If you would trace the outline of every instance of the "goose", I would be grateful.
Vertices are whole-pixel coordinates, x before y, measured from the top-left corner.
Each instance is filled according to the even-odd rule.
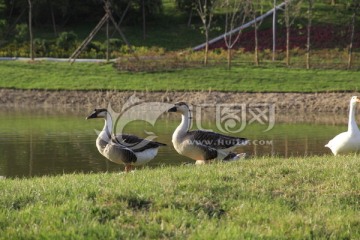
[[[329,141],[325,146],[326,147],[330,148],[330,149],[335,156],[339,154],[344,154],[352,152],[356,152],[360,150],[360,132],[355,120],[355,115],[356,105],[360,100],[357,96],[353,96],[350,101],[350,105],[348,125],[348,131],[339,134]]]
[[[191,111],[188,105],[184,102],[177,102],[172,108],[168,109],[168,112],[176,112],[182,114],[182,120],[179,126],[177,127],[172,136],[172,142],[175,149],[179,154],[186,156],[196,161],[195,164],[203,164],[208,163],[212,160],[232,161],[244,158],[246,154],[244,153],[239,154],[232,152],[235,148],[247,144],[248,140],[244,138],[232,137],[210,131],[196,130],[190,131],[191,118]]]
[[[159,142],[151,141],[146,140],[133,135],[126,134],[116,135],[111,134],[112,132],[113,126],[111,114],[105,109],[96,109],[85,119],[90,119],[101,118],[105,120],[105,124],[102,130],[98,135],[96,141],[96,145],[99,152],[105,157],[111,161],[118,164],[125,164],[125,172],[128,172],[132,170],[133,166],[136,166],[145,164],[151,160],[157,155],[158,149],[161,146],[165,146],[167,145]]]

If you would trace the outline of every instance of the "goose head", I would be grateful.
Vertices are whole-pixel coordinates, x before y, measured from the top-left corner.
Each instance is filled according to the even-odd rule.
[[[352,97],[350,101],[351,106],[355,106],[359,101],[360,103],[360,98],[356,96],[352,96]]]
[[[94,109],[94,111],[87,117],[86,118],[86,119],[101,118],[106,119],[107,115],[107,109]]]
[[[190,109],[188,105],[184,102],[178,102],[176,103],[175,103],[174,107],[173,107],[169,109],[168,108],[168,112],[178,112],[184,114],[190,111]]]

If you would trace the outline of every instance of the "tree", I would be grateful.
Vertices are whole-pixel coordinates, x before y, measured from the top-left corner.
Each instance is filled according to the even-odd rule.
[[[275,61],[276,47],[276,0],[274,0],[273,5],[274,10],[273,15],[272,28],[273,32],[272,30],[273,35],[272,42],[273,49],[272,50],[272,61]]]
[[[54,35],[57,36],[57,32],[56,23],[54,11],[53,2],[52,0],[47,0],[48,5],[50,9],[51,18],[53,27]]]
[[[141,22],[143,30],[143,39],[147,38],[146,37],[146,25],[147,21],[163,11],[163,9],[162,0],[125,0],[117,1],[113,0],[112,5],[114,9],[119,10],[126,9],[126,12],[128,12],[128,20],[132,23],[139,23]]]
[[[236,33],[232,33],[235,28],[244,25],[245,21],[249,15],[250,9],[250,0],[231,0],[233,1],[226,0],[224,5],[225,9],[225,30],[224,41],[227,48],[227,53],[228,69],[231,69],[232,50],[236,42],[237,43],[242,32],[242,27]],[[230,33],[231,34],[225,34]]]
[[[251,11],[252,17],[254,21],[254,37],[255,41],[254,48],[254,61],[256,66],[259,66],[259,49],[258,44],[259,46],[258,35],[258,30],[261,25],[263,21],[264,20],[256,21],[257,16],[263,14],[264,9],[263,7],[265,3],[265,1],[261,0],[254,0],[252,1],[251,2]]]
[[[205,41],[204,60],[204,65],[206,66],[208,62],[209,41],[209,33],[214,13],[214,10],[218,1],[219,0],[197,0],[196,7],[196,9],[201,19],[203,26],[204,33],[205,37]]]
[[[187,25],[190,26],[191,24],[193,13],[194,9],[196,8],[193,0],[174,0],[176,1],[176,5],[179,10],[184,12],[188,14],[188,20]]]
[[[0,0],[0,38],[4,38],[6,26],[6,20],[4,16],[4,14],[6,7],[5,2],[4,0]],[[1,41],[0,43],[1,45]]]
[[[290,29],[294,22],[296,17],[299,15],[300,11],[300,7],[302,0],[285,0],[284,20],[285,21],[286,29],[286,65],[289,66],[290,66]]]
[[[29,26],[29,30],[30,42],[30,56],[31,60],[35,60],[34,59],[33,39],[32,22],[32,4],[31,0],[28,0],[29,8],[29,24],[28,22]]]
[[[307,47],[306,56],[306,68],[309,69],[310,69],[310,60],[311,42],[311,36],[312,20],[313,8],[314,0],[307,0],[308,4],[307,19],[308,17],[307,32],[307,40],[306,49]]]
[[[350,69],[351,69],[352,65],[353,55],[353,46],[355,31],[355,22],[356,18],[359,13],[360,8],[360,4],[357,0],[353,0],[351,5],[350,6],[351,11],[352,13],[350,26],[351,32],[350,41],[348,49],[348,61],[347,68]]]

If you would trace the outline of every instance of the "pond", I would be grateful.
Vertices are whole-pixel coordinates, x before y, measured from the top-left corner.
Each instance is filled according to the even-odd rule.
[[[45,109],[41,108],[29,109],[21,108],[17,109],[0,109],[0,176],[7,177],[28,177],[78,172],[91,173],[89,172],[123,171],[123,166],[108,161],[98,153],[95,142],[97,136],[95,130],[101,130],[105,121],[101,119],[84,120],[92,109]],[[250,156],[278,156],[286,158],[293,156],[331,155],[330,150],[323,146],[338,133],[347,130],[347,113],[340,116],[328,114],[318,115],[276,114],[273,124],[260,119],[247,120],[247,125],[241,125],[241,131],[232,131],[231,135],[246,137],[251,140],[249,145],[238,149],[237,152],[245,152]],[[158,156],[147,165],[147,167],[158,167],[162,165],[177,165],[195,162],[176,153],[172,146],[171,135],[181,120],[179,114],[165,113],[158,118],[154,124],[140,120],[130,122],[125,128],[124,132],[146,137],[150,133],[156,133],[156,141],[167,143],[166,147],[160,148]],[[226,128],[219,126],[211,108],[195,117],[193,128],[200,127],[220,132]],[[236,122],[232,121],[227,124],[236,130]]]

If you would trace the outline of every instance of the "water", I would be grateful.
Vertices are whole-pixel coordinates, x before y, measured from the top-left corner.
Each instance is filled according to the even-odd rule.
[[[95,145],[96,136],[95,129],[101,130],[105,121],[100,119],[84,120],[91,111],[83,110],[70,111],[70,109],[2,109],[0,113],[0,176],[9,177],[28,177],[78,172],[91,173],[89,172],[123,171],[123,166],[108,161],[99,154]],[[274,127],[270,130],[265,132],[269,124],[262,124],[258,122],[248,123],[242,132],[234,134],[248,138],[251,144],[238,150],[252,156],[281,156],[285,158],[292,156],[330,155],[330,150],[324,147],[328,140],[340,132],[345,131],[347,118],[346,113],[340,116],[330,115],[317,116],[277,115]],[[158,167],[162,165],[179,165],[185,163],[194,163],[194,161],[176,153],[172,146],[171,139],[172,132],[180,122],[180,115],[164,113],[156,122],[154,126],[144,121],[135,121],[128,124],[124,132],[135,134],[142,137],[146,137],[148,132],[153,132],[158,136],[155,140],[169,145],[160,149],[158,156],[146,166],[151,167]],[[215,117],[211,113],[203,114],[201,120],[201,127],[213,129],[219,133]]]

